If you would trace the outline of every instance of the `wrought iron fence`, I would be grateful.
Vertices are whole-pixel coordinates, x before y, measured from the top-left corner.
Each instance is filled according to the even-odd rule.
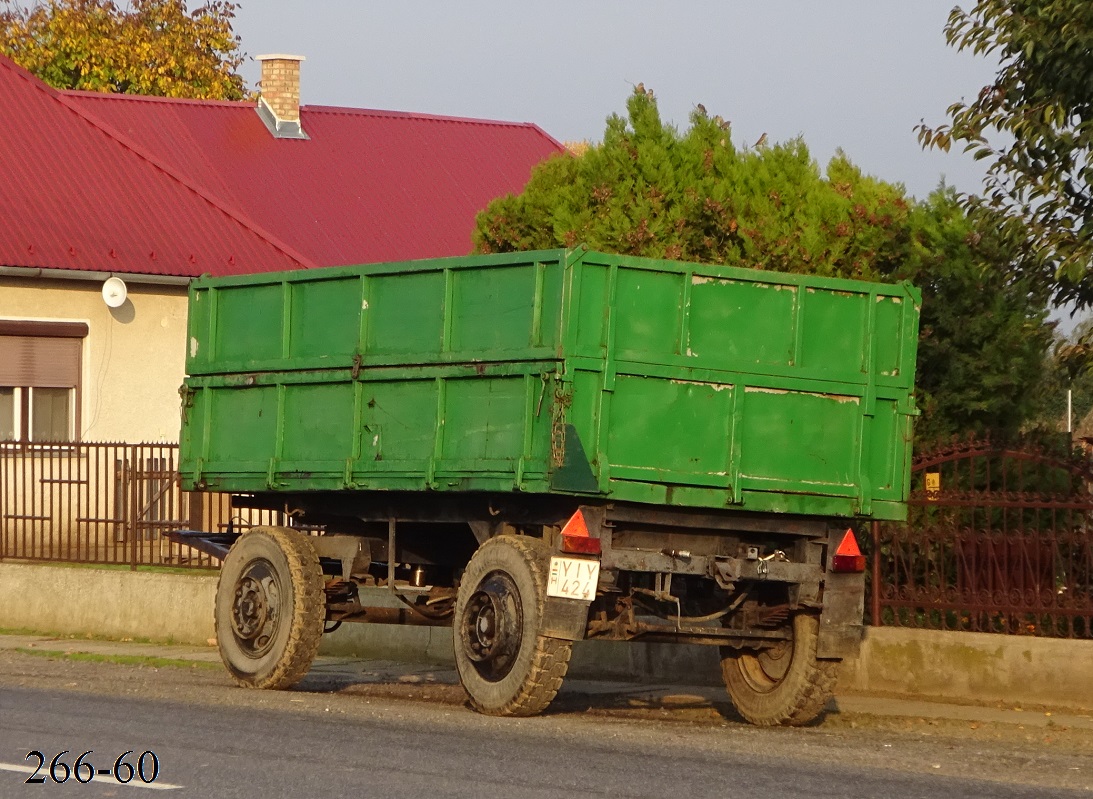
[[[1093,462],[1084,454],[1035,446],[1009,447],[982,440],[962,442],[915,456],[908,523],[873,525],[870,622],[880,625],[1093,639]]]
[[[1030,447],[1002,447],[987,441],[969,441],[915,456],[908,523],[874,525],[872,539],[863,542],[871,560],[869,613],[871,624],[1093,639],[1093,464],[1088,457]],[[0,444],[0,559],[215,568],[217,560],[166,538],[169,531],[180,529],[219,530],[263,524],[285,525],[282,513],[232,508],[229,494],[181,492],[177,471],[177,444],[82,443],[72,444]]]
[[[177,468],[178,446],[173,444],[80,443],[0,443],[0,559],[77,562],[97,564],[154,565],[215,569],[220,563],[195,549],[169,541],[167,532],[180,529],[224,530],[231,521],[236,527],[284,523],[281,513],[232,508],[229,494],[181,492]]]

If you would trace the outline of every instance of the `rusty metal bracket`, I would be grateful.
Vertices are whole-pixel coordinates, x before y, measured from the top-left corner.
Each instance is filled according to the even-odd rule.
[[[801,584],[802,583],[819,583],[822,576],[822,570],[818,564],[799,563],[771,558],[752,560],[720,556],[715,558],[713,563],[714,575],[720,582],[733,583],[743,580],[752,580]]]
[[[177,390],[180,397],[181,415],[183,424],[187,424],[189,417],[189,412],[192,408],[194,404],[194,399],[196,395],[196,391],[184,384]]]
[[[368,539],[357,536],[343,535],[320,535],[309,539],[318,556],[339,561],[342,567],[341,578],[348,581],[355,575],[362,575],[367,573],[371,562],[371,547]]]

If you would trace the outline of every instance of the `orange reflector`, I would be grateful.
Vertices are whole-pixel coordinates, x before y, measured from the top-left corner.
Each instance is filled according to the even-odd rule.
[[[597,555],[601,554],[601,543],[599,538],[575,536],[562,536],[562,551],[567,553],[580,554],[590,554]]]
[[[848,528],[833,557],[832,564],[832,571],[842,573],[859,573],[864,571],[866,566],[866,558],[861,552],[852,529]]]
[[[589,532],[582,512],[577,510],[563,528],[561,532],[561,536],[574,536],[589,537]]]
[[[562,551],[569,553],[590,554],[601,554],[601,543],[599,539],[591,537],[581,511],[577,510],[561,530]]]

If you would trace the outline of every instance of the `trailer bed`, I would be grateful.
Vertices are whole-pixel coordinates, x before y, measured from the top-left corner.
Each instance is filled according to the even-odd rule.
[[[237,492],[372,491],[553,492],[597,500],[830,516],[902,519],[908,487],[920,294],[908,284],[890,285],[603,254],[574,249],[198,279],[191,287],[181,458],[184,488]]]

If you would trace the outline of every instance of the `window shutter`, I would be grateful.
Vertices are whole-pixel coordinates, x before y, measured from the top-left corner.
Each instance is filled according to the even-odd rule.
[[[79,383],[80,355],[83,339],[6,335],[0,335],[0,386],[23,386],[49,388],[75,388]]]

